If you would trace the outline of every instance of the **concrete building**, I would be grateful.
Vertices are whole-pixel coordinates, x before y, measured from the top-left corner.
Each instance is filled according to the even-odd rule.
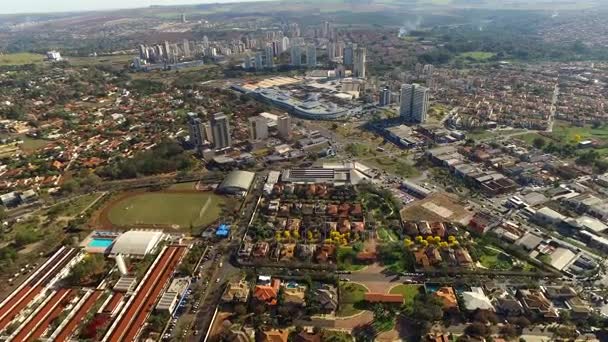
[[[249,117],[250,140],[255,141],[264,140],[268,138],[268,127],[267,120],[260,116]]]
[[[188,40],[189,39],[184,39],[183,42],[183,51],[184,57],[189,57],[191,56],[190,49],[190,44]]]
[[[386,87],[381,91],[379,101],[379,106],[384,107],[385,107],[391,104],[391,92],[389,88],[387,87]]]
[[[265,51],[265,66],[266,68],[270,68],[274,67],[274,54],[273,47],[271,46],[266,46]]]
[[[287,115],[281,115],[277,120],[277,126],[278,132],[280,137],[284,139],[289,139],[291,136],[291,126],[290,117]]]
[[[353,76],[356,77],[361,78],[365,78],[366,76],[366,48],[360,47],[358,47],[354,52],[354,53]]]
[[[425,123],[427,118],[427,114],[429,97],[428,88],[426,88],[416,84],[403,84],[401,91],[401,98],[400,115],[406,123]]]
[[[230,126],[228,117],[224,113],[215,113],[211,121],[211,127],[213,142],[215,149],[222,149],[230,147],[231,143]]]
[[[205,134],[205,128],[201,119],[195,113],[188,113],[188,118],[189,136],[190,141],[197,150],[201,149],[205,142],[206,135]]]
[[[255,55],[255,69],[257,70],[261,70],[264,66],[263,60],[263,56],[262,52],[256,52]]]
[[[302,52],[300,46],[293,46],[292,45],[290,53],[291,52],[290,56],[291,56],[290,60],[290,64],[293,66],[301,66],[302,61]]]
[[[286,52],[290,45],[290,41],[288,37],[283,37],[281,41],[281,52]]]
[[[343,61],[344,65],[349,66],[353,66],[355,50],[357,49],[357,44],[351,43],[344,48],[344,57]]]
[[[307,46],[306,54],[307,66],[310,67],[315,67],[317,64],[317,59],[316,46],[313,44]]]

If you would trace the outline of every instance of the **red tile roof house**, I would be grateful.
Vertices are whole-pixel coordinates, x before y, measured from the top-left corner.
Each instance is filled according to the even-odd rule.
[[[253,297],[257,300],[265,303],[272,306],[277,304],[279,288],[281,283],[280,279],[273,278],[271,285],[258,285],[254,288]]]
[[[403,304],[404,300],[404,296],[401,294],[388,294],[368,292],[364,296],[364,300],[370,303],[377,303],[398,304]]]

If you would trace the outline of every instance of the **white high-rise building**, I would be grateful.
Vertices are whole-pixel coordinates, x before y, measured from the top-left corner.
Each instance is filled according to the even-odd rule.
[[[367,48],[359,47],[355,50],[354,54],[353,75],[355,77],[361,78],[365,78],[366,76],[366,49]]]
[[[307,46],[306,54],[307,66],[310,67],[316,67],[317,63],[317,59],[316,46],[313,44]]]
[[[428,89],[417,84],[403,84],[401,90],[401,98],[400,115],[406,123],[425,123],[427,118],[427,114],[429,97],[429,93]]]
[[[290,117],[286,114],[279,116],[277,120],[277,125],[279,136],[284,139],[289,139],[291,136],[291,122]]]
[[[302,58],[302,54],[300,46],[292,46],[291,49],[291,59],[290,64],[294,66],[300,66],[302,62],[301,63]]]
[[[189,140],[196,149],[200,151],[205,142],[205,129],[202,120],[198,117],[196,113],[189,112],[188,115]]]
[[[268,124],[266,118],[259,116],[255,116],[248,119],[250,127],[249,126],[250,132],[250,139],[253,141],[257,141],[264,140],[268,138]]]
[[[184,57],[190,57],[190,44],[188,40],[189,39],[184,39],[183,42],[183,51]]]
[[[285,52],[290,46],[290,39],[287,37],[283,37],[281,41],[281,52]]]
[[[214,146],[216,150],[227,148],[231,146],[230,126],[228,117],[224,113],[215,113],[211,121],[211,127],[213,139]]]

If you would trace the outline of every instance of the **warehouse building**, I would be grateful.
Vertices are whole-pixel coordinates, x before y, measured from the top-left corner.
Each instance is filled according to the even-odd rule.
[[[218,192],[222,193],[238,195],[243,195],[247,193],[253,182],[255,177],[255,173],[246,171],[236,170],[238,171],[232,171],[221,183],[218,188]]]

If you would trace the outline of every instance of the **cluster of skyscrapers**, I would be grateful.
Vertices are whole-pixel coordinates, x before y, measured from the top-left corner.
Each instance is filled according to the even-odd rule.
[[[220,151],[228,148],[232,146],[231,131],[230,121],[227,115],[221,112],[213,115],[209,121],[205,122],[195,113],[188,113],[188,120],[190,143],[202,154],[205,150],[210,149],[214,151]],[[288,114],[278,115],[263,113],[260,115],[248,118],[249,126],[250,142],[258,142],[266,140],[269,136],[269,127],[276,127],[278,136],[284,139],[289,139],[291,135],[291,122]]]
[[[215,150],[222,150],[230,147],[232,143],[230,132],[231,131],[229,119],[225,114],[220,112],[213,115],[213,117],[208,122],[204,122],[198,117],[196,113],[188,113],[189,117],[188,120],[190,141],[200,153],[206,148],[211,147]]]
[[[343,58],[343,62],[345,66],[350,67],[352,71],[353,77],[364,78],[366,77],[366,48],[360,47],[354,43],[349,43],[344,49]]]

